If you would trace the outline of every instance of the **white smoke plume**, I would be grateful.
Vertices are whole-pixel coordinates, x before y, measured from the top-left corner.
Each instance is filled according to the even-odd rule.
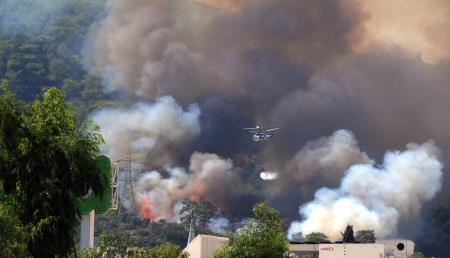
[[[159,0],[145,1],[133,0],[129,1],[115,0],[110,0],[106,2],[110,13],[97,27],[93,27],[93,36],[87,56],[93,59],[93,70],[102,74],[104,78],[108,78],[108,88],[112,90],[125,89],[139,96],[144,96],[150,99],[163,95],[172,95],[171,90],[182,90],[185,96],[191,96],[199,93],[199,89],[206,82],[201,82],[210,74],[214,73],[202,54],[191,48],[186,37],[197,29],[198,21],[192,17],[206,17],[207,12],[202,9],[185,9],[193,4],[187,1]],[[175,96],[179,102],[183,95]],[[212,79],[207,83],[214,84]]]
[[[100,110],[93,114],[92,119],[94,123],[100,126],[100,132],[104,138],[106,143],[103,147],[103,152],[108,155],[114,160],[122,158],[126,155],[128,151],[132,153],[134,158],[141,160],[145,160],[155,166],[170,165],[172,161],[171,154],[171,149],[189,141],[200,134],[201,130],[199,122],[199,117],[201,112],[197,104],[192,104],[185,111],[171,96],[166,96],[158,99],[153,103],[138,103],[129,108],[107,108]]]
[[[336,189],[322,188],[317,191],[314,200],[302,206],[299,211],[304,220],[291,223],[288,235],[291,236],[300,232],[304,235],[314,232],[322,232],[335,240],[339,238],[339,232],[344,229],[347,223],[352,224],[357,229],[374,229],[377,237],[381,238],[395,236],[397,232],[397,226],[402,218],[417,217],[424,202],[432,199],[441,188],[443,164],[439,161],[440,151],[432,140],[420,145],[412,143],[408,144],[405,151],[391,151],[386,153],[383,164],[379,166],[368,164],[355,165],[350,168],[341,182],[340,187]]]
[[[336,182],[342,177],[343,173],[350,165],[362,163],[374,163],[369,158],[366,153],[360,151],[357,140],[351,131],[342,129],[335,132],[330,137],[323,137],[317,140],[311,141],[301,148],[291,160],[286,163],[286,171],[294,177],[298,183],[304,182],[319,174],[329,182]]]
[[[214,154],[202,153],[196,152],[191,155],[189,170],[179,167],[166,167],[167,177],[163,176],[160,172],[154,171],[148,173],[141,177],[137,185],[137,191],[136,198],[140,208],[140,216],[154,221],[159,219],[176,220],[180,206],[182,200],[189,200],[193,201],[206,200],[210,201],[221,210],[226,209],[228,204],[224,202],[224,193],[228,193],[227,198],[233,202],[237,202],[239,198],[245,196],[245,192],[250,191],[242,184],[236,170],[234,171],[233,162],[229,159],[223,159]],[[245,202],[242,198],[240,202]]]
[[[270,203],[276,207],[284,214],[297,214],[296,208],[304,202],[312,199],[316,190],[322,187],[337,187],[346,170],[355,164],[373,164],[374,162],[368,157],[366,153],[361,151],[354,135],[351,131],[347,130],[341,129],[328,136],[307,142],[293,157],[285,163],[280,171],[278,180],[268,186],[269,196]]]
[[[220,234],[226,234],[229,229],[230,223],[228,219],[224,217],[216,217],[209,220],[208,227],[212,232]]]

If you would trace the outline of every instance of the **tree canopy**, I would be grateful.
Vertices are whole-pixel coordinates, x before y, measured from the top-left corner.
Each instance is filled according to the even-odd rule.
[[[29,235],[26,230],[26,229],[11,210],[9,207],[1,203],[0,204],[0,257],[31,257],[28,252],[26,242]]]
[[[329,240],[328,236],[323,233],[319,232],[313,232],[305,236],[304,241],[307,242],[314,242],[318,243],[323,242],[329,242]]]
[[[368,229],[364,230],[360,230],[356,232],[356,236],[355,238],[356,242],[367,243],[375,243],[376,239],[375,235],[374,230],[371,230]]]
[[[95,248],[79,249],[77,252],[77,256],[81,258],[91,258],[114,257],[124,257],[147,258],[149,257],[154,258],[188,258],[187,253],[182,252],[182,250],[179,246],[172,243],[165,242],[160,245],[149,247],[150,246],[142,247],[136,247],[137,243],[136,238],[125,232],[107,232],[101,234],[99,238],[99,247]]]
[[[61,92],[55,88],[51,88],[43,93],[42,97],[29,104],[24,103],[16,99],[14,94],[10,91],[7,83],[3,81],[0,88],[0,154],[0,179],[6,196],[14,200],[13,208],[20,222],[30,230],[30,236],[27,242],[29,253],[35,257],[66,257],[70,251],[74,251],[73,236],[80,217],[80,213],[77,205],[81,197],[90,189],[101,195],[109,179],[100,176],[96,160],[99,153],[99,145],[104,142],[98,132],[98,128],[92,127],[86,122],[77,127],[70,105],[65,104]]]
[[[281,228],[281,220],[277,211],[263,203],[258,203],[253,207],[254,219],[250,219],[246,225],[234,236],[232,236],[229,243],[222,249],[217,252],[214,256],[216,258],[262,258],[273,257],[271,258],[283,257],[283,255],[288,249],[288,244],[284,233]]]
[[[342,238],[342,242],[346,243],[350,243],[355,242],[353,227],[352,225],[347,225],[345,230],[343,234],[341,231]]]
[[[190,224],[191,220],[195,226],[204,228],[212,217],[216,214],[217,208],[213,204],[208,201],[183,201],[183,207],[180,211],[180,220],[183,224],[188,225]]]
[[[165,243],[159,246],[147,248],[141,248],[136,251],[134,257],[139,258],[146,258],[150,257],[155,258],[188,258],[189,256],[187,253],[183,252],[179,246],[169,243]]]
[[[0,78],[6,78],[11,84],[11,88],[17,95],[19,99],[31,101],[44,90],[54,86],[62,90],[68,99],[76,104],[74,107],[76,112],[81,116],[86,114],[98,107],[108,104],[106,97],[102,90],[101,80],[96,76],[86,71],[83,62],[82,50],[88,35],[89,26],[102,14],[104,0],[81,1],[59,0],[59,5],[65,7],[52,14],[51,18],[44,19],[37,30],[35,26],[27,27],[20,23],[22,19],[8,19],[8,21],[19,24],[5,24],[4,18],[10,17],[15,15],[0,15],[0,24],[5,25],[0,27]],[[15,10],[1,10],[4,5],[0,5],[0,10],[7,14]],[[14,27],[15,29],[5,31],[4,27]],[[35,17],[42,17],[38,14],[31,14]],[[34,1],[27,0],[28,5]]]

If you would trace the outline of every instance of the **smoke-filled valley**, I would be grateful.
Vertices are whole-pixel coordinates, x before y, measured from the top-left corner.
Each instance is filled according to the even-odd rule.
[[[382,1],[348,0],[341,1],[305,0],[264,1],[260,0],[105,0],[92,21],[85,25],[84,38],[79,44],[79,63],[85,74],[78,88],[65,81],[51,81],[64,89],[75,104],[84,103],[94,92],[102,104],[91,104],[82,113],[99,126],[105,141],[101,151],[113,160],[123,159],[129,153],[140,162],[140,175],[134,186],[139,216],[153,221],[164,220],[178,223],[183,201],[210,201],[222,214],[210,223],[210,229],[223,233],[229,222],[238,222],[248,217],[254,204],[261,200],[278,209],[288,225],[288,236],[321,231],[335,241],[348,223],[359,229],[374,229],[378,238],[411,238],[428,250],[440,245],[443,228],[431,228],[430,213],[440,200],[450,200],[450,172],[446,166],[450,161],[450,120],[447,113],[450,108],[450,55],[447,48],[450,39],[446,36],[448,4],[442,0],[426,6],[419,0]],[[274,138],[256,144],[243,128],[256,125],[280,127]],[[5,36],[23,24],[5,27],[23,14],[4,18]],[[102,90],[100,94],[86,86],[93,82],[95,77]],[[65,3],[47,12],[63,13]],[[13,2],[7,1],[0,8],[13,8]],[[70,56],[71,51],[61,47],[57,50]],[[262,169],[268,172],[260,178]],[[401,11],[406,6],[411,12]]]

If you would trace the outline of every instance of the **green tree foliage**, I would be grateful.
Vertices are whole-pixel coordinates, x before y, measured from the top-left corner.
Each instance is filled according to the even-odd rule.
[[[329,240],[328,236],[323,233],[319,232],[313,232],[305,236],[304,241],[307,242],[314,242],[318,243],[323,242],[329,242]]]
[[[87,248],[83,249],[77,249],[77,257],[80,258],[103,258],[101,253],[100,252],[98,248]]]
[[[118,213],[110,213],[103,215],[97,215],[96,220],[95,235],[100,236],[101,234],[113,231],[131,233],[136,241],[136,245],[141,247],[144,246],[152,247],[161,245],[167,242],[173,243],[179,246],[185,246],[188,236],[188,229],[182,224],[169,222],[165,220],[161,220],[153,222],[139,218],[137,215],[130,213],[116,214]]]
[[[112,231],[101,234],[99,238],[99,244],[98,248],[77,249],[77,256],[80,258],[86,258],[121,257],[126,257],[128,249],[132,248],[136,243],[135,239],[131,235],[127,233],[123,232]]]
[[[420,252],[416,252],[410,257],[413,258],[425,258],[424,254]]]
[[[181,248],[179,246],[169,243],[165,243],[160,246],[152,247],[140,248],[135,251],[133,257],[138,258],[187,258],[190,256],[186,253],[182,252]]]
[[[254,206],[253,211],[255,218],[248,221],[244,228],[236,235],[231,237],[229,244],[217,252],[214,256],[216,258],[265,258],[269,257],[273,258],[282,257],[284,253],[288,250],[288,244],[283,231],[281,229],[281,220],[277,211],[263,203],[259,203]]]
[[[341,231],[342,238],[342,242],[347,243],[353,243],[355,241],[353,227],[352,225],[347,225],[345,230],[343,234]]]
[[[297,232],[299,233],[296,233],[291,236],[291,240],[294,242],[303,242],[305,241],[303,236],[302,232]]]
[[[143,247],[139,248],[126,245],[131,243],[125,239],[118,239],[118,235],[114,236],[111,235],[107,236],[105,234],[108,243],[105,250],[105,242],[105,238],[100,239],[100,248],[96,248],[78,249],[77,254],[78,258],[106,258],[104,257],[113,258],[119,257],[148,258],[188,258],[189,256],[187,253],[183,252],[180,247],[171,243],[165,243],[159,246],[151,247]],[[116,248],[115,245],[119,246],[121,248]]]
[[[8,206],[0,202],[0,257],[31,257],[27,250],[27,240],[29,236],[26,229],[11,210]]]
[[[31,101],[44,90],[52,86],[62,89],[69,100],[74,102],[75,112],[82,116],[98,107],[110,104],[102,90],[101,82],[99,78],[85,71],[83,62],[82,49],[87,38],[90,25],[95,21],[102,12],[103,0],[81,1],[60,0],[60,5],[64,6],[49,19],[45,19],[38,31],[25,28],[17,25],[19,29],[6,32],[0,29],[0,78],[8,79],[17,95],[22,100]],[[0,14],[0,22],[2,18]]]
[[[38,99],[29,104],[25,104],[15,99],[15,95],[9,90],[6,82],[2,82],[1,87],[0,108],[0,176],[6,196],[12,196],[16,201],[16,212],[21,223],[30,230],[30,237],[28,241],[28,250],[35,257],[53,257],[57,255],[61,257],[67,256],[69,252],[74,251],[73,238],[80,216],[77,204],[80,199],[91,188],[96,194],[101,194],[108,183],[108,178],[103,178],[99,175],[96,159],[99,153],[99,145],[104,142],[98,132],[98,128],[90,128],[88,123],[83,123],[81,127],[76,127],[76,123],[70,107],[64,103],[62,93],[54,87],[44,93],[42,99]]]
[[[117,255],[120,257],[125,256],[127,252],[127,249],[132,247],[136,245],[136,241],[129,234],[122,232],[111,232],[100,235],[99,240],[99,250],[102,255],[108,257],[116,257]]]
[[[208,201],[183,201],[183,207],[180,211],[180,220],[184,225],[189,225],[192,219],[193,224],[197,227],[205,228],[210,220],[215,214],[217,212],[217,208],[213,204]]]
[[[360,230],[356,232],[356,239],[355,237],[356,242],[367,243],[375,243],[376,239],[375,235],[374,230],[370,230],[366,229],[368,230]]]

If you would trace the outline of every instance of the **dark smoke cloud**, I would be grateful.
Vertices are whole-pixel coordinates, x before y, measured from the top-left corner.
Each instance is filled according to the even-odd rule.
[[[450,67],[448,63],[443,63],[436,65],[429,65],[418,59],[407,59],[388,56],[363,55],[352,58],[348,64],[339,66],[322,73],[318,73],[310,79],[308,90],[300,89],[288,95],[280,101],[275,109],[273,117],[277,124],[290,131],[279,138],[275,145],[270,146],[276,151],[283,146],[288,146],[292,139],[297,139],[300,145],[309,138],[330,133],[336,129],[344,127],[349,129],[356,134],[362,146],[367,149],[379,159],[381,154],[387,149],[400,148],[410,142],[421,142],[431,138],[438,142],[444,151],[443,158],[448,161],[448,153],[450,145],[450,139],[446,129],[450,127],[450,120],[445,119],[449,105],[450,97],[449,87],[450,79],[449,75]],[[286,152],[294,153],[294,147]]]
[[[225,156],[230,157],[236,155],[236,153],[254,153],[258,147],[251,143],[250,135],[241,128],[246,127],[253,126],[255,122],[251,112],[246,112],[250,106],[242,97],[236,96],[223,96],[211,97],[199,104],[202,111],[200,118],[200,125],[202,129],[202,134],[193,145],[197,151],[215,153],[221,156]]]
[[[92,68],[110,80],[109,86],[113,90],[124,89],[146,99],[153,99],[161,95],[170,94],[183,103],[195,101],[202,97],[234,91],[246,96],[252,108],[262,112],[261,107],[270,105],[287,93],[304,85],[309,72],[308,67],[312,64],[329,62],[331,58],[350,52],[352,39],[356,38],[358,25],[362,17],[349,1],[328,3],[328,1],[252,1],[244,8],[236,12],[226,12],[183,0],[123,1],[109,0],[110,15],[100,23],[91,44]]]
[[[419,58],[406,57],[382,46],[377,50],[377,54],[368,54],[363,51],[355,52],[354,48],[367,39],[366,24],[373,20],[360,1],[314,1],[310,0],[244,1],[240,5],[233,1],[221,1],[153,0],[109,0],[108,5],[109,15],[93,27],[89,48],[91,68],[103,76],[109,90],[126,92],[143,101],[154,101],[162,95],[170,94],[180,104],[198,103],[201,111],[200,122],[201,134],[183,148],[166,148],[172,158],[171,165],[186,165],[192,152],[197,151],[217,153],[222,157],[230,157],[235,164],[248,164],[231,170],[242,171],[225,178],[213,178],[205,180],[209,197],[222,208],[241,214],[251,201],[245,203],[244,207],[237,207],[239,198],[255,201],[249,186],[241,181],[259,165],[264,165],[268,171],[278,172],[280,179],[263,183],[266,199],[281,209],[286,216],[295,216],[299,205],[311,200],[315,191],[322,186],[337,187],[346,170],[353,165],[379,163],[387,150],[399,149],[411,142],[422,142],[433,139],[442,150],[442,162],[447,163],[450,157],[450,120],[446,118],[450,105],[450,63],[427,64]],[[281,129],[273,140],[259,145],[252,144],[241,129],[250,124],[277,125]],[[245,191],[236,191],[216,187],[219,182],[231,185],[240,183]],[[448,172],[444,170],[444,186],[449,183]],[[337,131],[343,127],[350,131]]]

